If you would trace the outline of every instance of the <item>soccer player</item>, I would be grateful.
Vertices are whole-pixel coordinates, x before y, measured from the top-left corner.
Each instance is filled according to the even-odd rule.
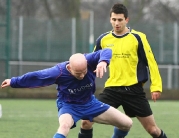
[[[129,117],[136,117],[140,122],[147,132],[154,138],[167,138],[166,134],[156,125],[153,114],[148,101],[145,94],[143,90],[143,85],[148,79],[148,69],[150,76],[151,84],[150,88],[151,92],[151,96],[154,102],[160,97],[162,90],[162,82],[157,63],[156,62],[150,46],[144,33],[136,31],[126,26],[129,20],[127,8],[123,4],[117,3],[111,8],[110,15],[110,22],[113,28],[113,30],[103,34],[98,37],[94,51],[97,51],[101,49],[108,48],[112,49],[113,53],[111,61],[109,67],[109,77],[105,83],[105,87],[104,91],[100,94],[98,99],[103,102],[108,104],[116,108],[118,108],[121,104],[125,112]],[[82,120],[81,129],[79,134],[79,138],[92,138],[92,123],[86,120]],[[115,127],[114,132],[112,138],[124,138],[128,132],[122,130]]]
[[[81,54],[79,53],[72,55],[68,61],[60,63],[50,68],[32,72],[29,72],[21,76],[15,77],[10,78],[12,79],[7,79],[2,82],[1,87],[3,88],[9,86],[13,88],[32,88],[41,87],[54,84],[57,84],[57,90],[58,92],[57,97],[57,102],[59,121],[59,127],[53,138],[66,138],[71,128],[75,127],[77,121],[81,119],[85,119],[99,123],[108,124],[115,126],[122,129],[124,131],[129,131],[132,125],[132,121],[129,117],[122,113],[118,110],[108,105],[101,102],[95,98],[94,93],[96,88],[95,85],[95,77],[102,77],[104,72],[106,72],[106,68],[110,61],[112,54],[112,49],[103,49],[105,50],[100,50],[96,52],[85,54]]]

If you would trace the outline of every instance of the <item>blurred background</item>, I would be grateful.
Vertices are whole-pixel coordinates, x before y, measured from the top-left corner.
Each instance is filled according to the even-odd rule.
[[[78,52],[86,53],[88,52],[92,52],[96,40],[99,35],[112,29],[109,19],[109,12],[114,3],[119,2],[123,3],[129,9],[129,18],[130,20],[128,26],[136,30],[141,31],[147,35],[147,37],[159,66],[163,82],[164,99],[179,99],[179,28],[179,0],[118,0],[0,0],[0,79],[1,83],[6,78],[12,78],[10,77],[21,75],[27,72],[50,67],[61,61],[68,60],[71,54]],[[38,89],[33,94],[28,94],[24,95],[24,92],[29,90],[18,90],[15,95],[14,90],[9,89],[0,90],[5,92],[0,93],[0,97],[6,98],[7,97],[37,97],[54,98],[56,92],[54,88],[55,86],[46,89],[46,94],[44,94],[45,89]],[[104,87],[104,83],[108,75],[106,74],[103,79],[97,79],[97,91]],[[150,91],[149,88],[150,82],[149,80],[145,86],[146,91]],[[48,95],[54,91],[53,95]]]

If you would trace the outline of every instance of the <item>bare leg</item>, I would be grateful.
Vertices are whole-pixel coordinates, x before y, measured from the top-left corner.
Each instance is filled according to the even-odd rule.
[[[81,120],[81,128],[86,129],[92,129],[92,125],[95,123],[93,122],[88,121],[90,120]]]
[[[155,116],[151,115],[147,117],[137,117],[137,118],[141,123],[145,129],[152,137],[157,138],[160,136],[162,131],[161,130],[156,124],[154,118],[154,117]],[[161,138],[165,138],[166,136],[167,135],[163,134],[165,136],[161,136]]]
[[[67,114],[62,114],[59,118],[59,127],[57,131],[57,133],[64,135],[66,138],[68,134],[70,130],[70,129],[74,123],[74,121],[71,115],[66,113]]]
[[[80,131],[78,135],[78,138],[92,138],[93,136],[93,130],[92,125],[95,123],[88,121],[90,120],[82,120],[81,122],[81,126]]]
[[[129,131],[132,126],[132,119],[130,118],[129,117],[118,110],[112,107],[109,108],[109,109],[100,115],[94,118],[93,121],[98,123],[107,124],[115,126],[121,130],[125,131]]]
[[[116,126],[114,129],[115,133],[117,132],[118,137],[119,136],[123,136],[127,135],[127,134],[129,130],[132,125],[132,120],[127,116],[116,109],[112,107],[110,107],[107,111],[98,116],[93,119],[95,122],[107,124],[111,125]],[[90,120],[82,120],[80,134],[79,132],[78,138],[92,138],[92,125],[95,123],[88,121]],[[119,128],[116,128],[117,126]],[[112,136],[115,137],[115,135]]]

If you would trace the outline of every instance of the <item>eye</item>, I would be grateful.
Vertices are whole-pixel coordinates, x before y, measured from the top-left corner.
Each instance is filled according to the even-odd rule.
[[[123,21],[123,19],[118,19],[119,22]]]

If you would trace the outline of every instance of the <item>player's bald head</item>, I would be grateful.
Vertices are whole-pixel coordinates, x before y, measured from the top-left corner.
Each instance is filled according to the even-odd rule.
[[[79,71],[83,70],[87,68],[87,61],[84,55],[80,53],[75,53],[77,54],[73,54],[69,59],[70,68],[73,70],[78,71]]]

